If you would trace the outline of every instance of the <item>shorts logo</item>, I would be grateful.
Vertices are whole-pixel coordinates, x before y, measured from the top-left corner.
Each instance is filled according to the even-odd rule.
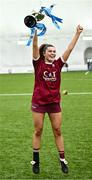
[[[32,105],[32,108],[37,108],[37,107]]]

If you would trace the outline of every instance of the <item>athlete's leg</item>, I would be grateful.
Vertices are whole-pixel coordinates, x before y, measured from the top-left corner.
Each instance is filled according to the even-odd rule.
[[[61,112],[57,113],[49,113],[49,117],[51,122],[52,127],[55,139],[55,141],[58,151],[64,151],[64,142],[63,137],[61,131],[62,116]]]
[[[33,116],[34,126],[35,130],[34,128],[33,141],[33,162],[32,160],[33,166],[33,172],[36,174],[38,174],[40,170],[39,163],[40,159],[39,161],[39,153],[41,141],[41,137],[43,128],[44,118],[44,113],[33,112],[32,114]]]
[[[35,130],[34,128],[33,141],[33,148],[35,149],[39,149],[40,148],[41,138],[43,128],[44,118],[44,113],[32,112],[33,119],[34,123],[34,126]]]
[[[66,164],[68,163],[65,161],[64,147],[64,143],[63,136],[61,132],[62,117],[62,116],[61,112],[57,113],[49,113],[49,117],[51,122],[52,127],[55,139],[55,141],[59,154],[61,165],[62,170],[64,173],[68,173],[68,168]]]

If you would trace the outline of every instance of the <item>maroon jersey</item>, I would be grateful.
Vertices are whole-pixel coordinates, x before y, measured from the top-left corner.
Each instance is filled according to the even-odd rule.
[[[64,64],[64,63],[61,58],[59,58],[56,60],[54,60],[52,64],[48,64],[43,60],[40,58],[37,60],[33,60],[33,64],[35,73],[35,82],[33,94],[32,98],[32,102],[33,104],[37,104],[42,105],[52,103],[59,103],[60,101],[60,90],[61,74],[60,75],[61,71],[61,70]]]

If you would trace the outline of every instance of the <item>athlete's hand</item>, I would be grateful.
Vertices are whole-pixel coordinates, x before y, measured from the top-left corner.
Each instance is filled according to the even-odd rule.
[[[82,33],[83,29],[83,27],[79,25],[78,25],[76,29],[76,30],[78,34]]]

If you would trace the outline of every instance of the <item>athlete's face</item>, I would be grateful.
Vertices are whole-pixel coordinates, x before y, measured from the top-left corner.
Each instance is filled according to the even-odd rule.
[[[56,51],[55,47],[50,46],[49,48],[48,46],[44,53],[45,61],[49,62],[53,62],[55,59],[56,55]]]

